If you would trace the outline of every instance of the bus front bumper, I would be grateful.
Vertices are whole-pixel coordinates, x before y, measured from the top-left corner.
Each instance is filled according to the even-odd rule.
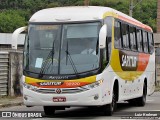
[[[61,94],[41,93],[30,90],[24,87],[23,88],[23,94],[24,104],[27,106],[99,106],[104,104],[104,101],[102,99],[102,92],[101,87],[97,87],[92,89],[77,93],[63,94]],[[52,99],[55,98],[65,98],[65,101],[61,102],[60,101],[56,102]],[[105,105],[106,103],[108,101],[105,101]]]

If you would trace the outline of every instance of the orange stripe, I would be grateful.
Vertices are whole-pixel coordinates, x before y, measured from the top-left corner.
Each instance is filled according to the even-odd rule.
[[[118,18],[129,23],[133,24],[142,28],[151,32],[152,32],[152,29],[148,26],[146,25],[135,21],[127,18],[120,15],[118,15]]]
[[[31,85],[36,86],[40,88],[71,88],[80,87],[91,83],[89,82],[66,82],[66,80],[63,84],[58,86],[52,85],[43,86],[39,85],[38,81],[37,83],[31,83]]]
[[[139,60],[138,65],[137,71],[144,71],[146,68],[148,64],[150,55],[149,54],[139,53],[138,58],[138,62]]]
[[[93,83],[94,82],[96,82],[96,76],[89,76],[91,77],[79,78],[81,79],[67,80],[42,80],[34,78],[26,77],[25,78],[25,82],[28,84],[42,88],[73,88],[82,86]],[[55,84],[49,84],[51,83],[49,82],[54,82]],[[57,83],[59,82],[61,84],[56,84]]]

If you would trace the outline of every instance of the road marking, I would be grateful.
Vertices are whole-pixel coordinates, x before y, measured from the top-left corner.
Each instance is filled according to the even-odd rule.
[[[138,113],[140,111],[144,111],[151,112],[151,111],[155,112],[159,112],[160,110],[138,110]]]
[[[155,101],[153,99],[151,100],[147,100],[147,102],[150,102]]]

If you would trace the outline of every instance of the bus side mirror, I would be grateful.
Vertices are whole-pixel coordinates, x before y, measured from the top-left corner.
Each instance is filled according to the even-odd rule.
[[[12,49],[15,49],[16,51],[17,47],[17,42],[19,34],[27,29],[27,26],[23,26],[25,27],[21,27],[15,30],[12,35]]]
[[[99,35],[99,48],[102,49],[106,47],[106,43],[107,29],[107,25],[105,23],[100,30]]]

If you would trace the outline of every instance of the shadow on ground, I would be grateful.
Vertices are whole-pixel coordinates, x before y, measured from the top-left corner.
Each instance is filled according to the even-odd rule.
[[[66,110],[58,111],[55,112],[55,115],[51,116],[45,116],[44,114],[44,117],[54,118],[58,118],[73,119],[71,118],[76,119],[74,118],[79,119],[90,119],[103,116],[103,113],[101,109],[100,108],[88,107],[72,107],[72,109],[68,108]],[[125,112],[120,112],[123,110],[127,109],[131,107],[134,107],[130,105],[126,102],[127,103],[118,103],[117,106],[117,110],[114,112],[113,116],[118,116],[116,117],[122,116],[126,114]]]

